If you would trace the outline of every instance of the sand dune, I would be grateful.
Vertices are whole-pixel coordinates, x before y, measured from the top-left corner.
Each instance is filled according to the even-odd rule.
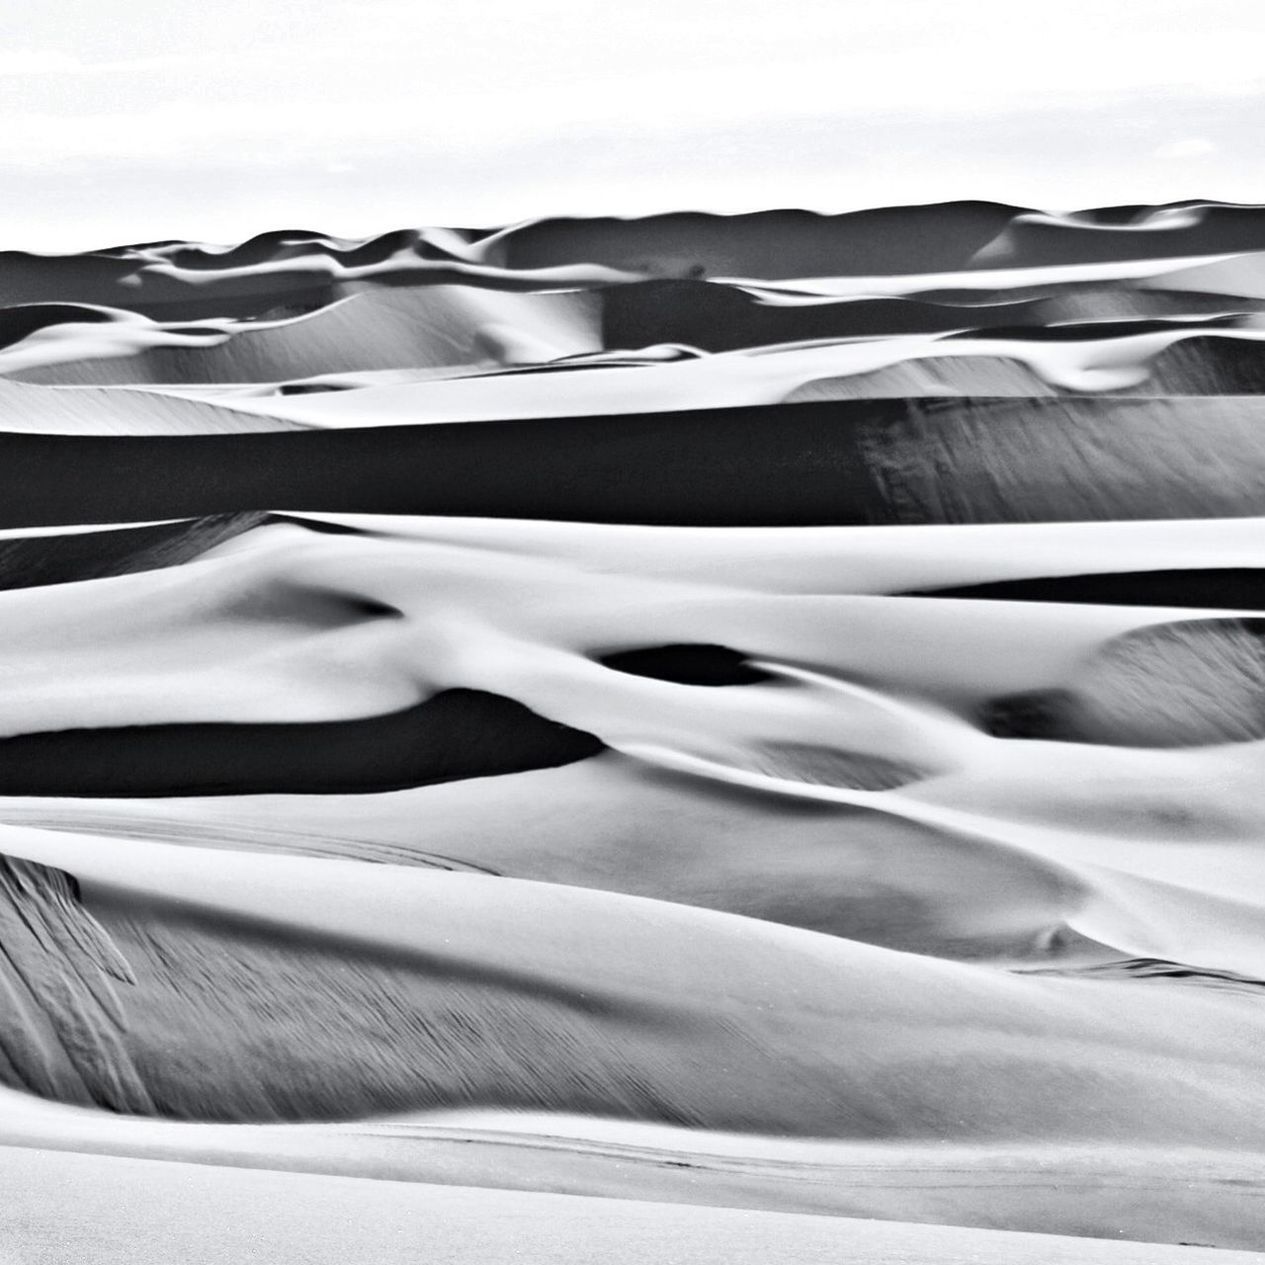
[[[166,436],[299,429],[298,424],[244,413],[222,407],[214,401],[186,400],[178,396],[126,389],[117,390],[37,387],[0,378],[0,432],[79,435]]]
[[[827,399],[874,399],[949,395],[1184,395],[1259,394],[1265,380],[1262,317],[1237,314],[1141,321],[1089,321],[1055,326],[1007,326],[813,340],[708,353],[679,341],[634,342],[604,350],[578,295],[544,295],[539,331],[525,317],[538,318],[517,294],[483,302],[481,292],[437,287],[457,293],[448,311],[427,292],[425,302],[401,302],[388,290],[391,307],[350,297],[319,312],[275,325],[164,325],[125,315],[102,324],[65,323],[42,330],[0,353],[0,369],[15,381],[59,387],[165,386],[164,397],[189,401],[167,423],[172,433],[284,428],[285,424],[331,427],[677,410]],[[94,434],[103,429],[70,393],[10,390],[5,429]],[[606,332],[651,338],[666,331],[613,328]],[[163,433],[142,413],[135,433]],[[92,405],[135,397],[92,393]],[[428,341],[418,325],[445,331]],[[209,406],[205,424],[194,421],[202,404]],[[486,311],[461,312],[473,298]],[[248,414],[226,426],[224,413]]]
[[[93,310],[113,318],[86,327],[73,320],[43,327],[0,352],[0,373],[21,381],[63,385],[254,383],[359,370],[485,366],[552,360],[598,349],[591,296],[584,294],[517,294],[440,285],[355,292],[314,312],[280,321],[204,321],[193,324],[155,321],[123,311]],[[30,313],[52,304],[6,309],[13,314]]]
[[[91,838],[11,828],[5,845],[26,859],[72,863],[90,910],[135,976],[123,994],[125,1038],[119,1055],[85,1056],[86,1103],[133,1110],[113,1086],[120,1077],[139,1078],[163,1114],[214,1121],[346,1117],[410,1108],[464,1104],[569,1109],[718,1128],[867,1138],[1133,1140],[1241,1148],[1260,1145],[1243,1112],[1257,1102],[1254,1035],[1240,1017],[1251,1000],[1221,989],[1174,988],[1163,994],[1127,983],[1003,974],[662,902],[480,875],[385,869],[357,878],[353,898],[339,870],[358,863],[240,855],[227,877],[210,854],[137,842],[103,868]],[[990,1034],[988,1095],[954,1070],[981,1027]],[[1117,1040],[1121,1021],[1151,1053],[1144,1067]],[[1048,1093],[1050,1069],[1079,1084],[1074,1098]],[[64,1043],[70,1015],[46,1005],[48,1022]],[[1210,1069],[1200,1053],[1205,1039],[1217,1043],[1220,1061]],[[326,1061],[335,1052],[344,1070],[336,1079]],[[1075,1023],[1076,1042],[1057,1035]]]
[[[476,1260],[483,1217],[518,1226],[543,1259],[983,1261],[1255,1259],[1260,1250],[1265,833],[1265,448],[1265,209],[1197,202],[1055,214],[984,202],[857,212],[542,221],[501,228],[401,230],[362,242],[285,229],[231,247],[172,241],[0,260],[0,1138],[7,1187],[1,1253],[50,1262],[69,1242],[100,1259],[291,1259],[300,1237],[338,1258],[402,1259],[401,1242]],[[232,1224],[206,1252],[202,1206]]]
[[[956,202],[824,216],[788,210],[743,216],[677,215],[636,219],[538,220],[500,231],[404,230],[358,243],[301,230],[264,233],[235,248],[169,241],[112,248],[77,256],[41,256],[11,250],[4,255],[6,282],[0,297],[6,304],[51,301],[100,303],[121,288],[148,303],[197,301],[215,290],[217,299],[262,298],[264,276],[273,305],[339,280],[376,276],[391,281],[414,275],[441,282],[463,277],[494,285],[518,282],[566,284],[576,281],[657,276],[744,275],[771,281],[829,276],[925,275],[1006,268],[1170,261],[1246,254],[1264,248],[1261,208],[1206,203],[1139,209],[1128,223],[1094,223],[1092,214],[1057,217],[994,203]]]
[[[623,271],[656,275],[742,275],[772,280],[828,275],[838,276],[943,273],[972,269],[1161,259],[1251,251],[1263,248],[1261,208],[1195,203],[1163,208],[1142,208],[1128,225],[1100,225],[1082,217],[1041,214],[995,203],[958,202],[867,211],[832,217],[797,211],[774,211],[747,216],[672,215],[633,220],[596,219],[543,221],[513,228],[474,242],[471,254],[480,260],[516,269],[556,268],[580,259]]]
[[[312,417],[327,399],[352,398],[353,418],[341,410],[338,427],[293,434],[251,433],[256,417],[214,405],[231,434],[122,437],[0,434],[0,524],[8,526],[167,519],[269,509],[495,517],[688,526],[789,526],[1017,522],[1250,516],[1259,512],[1262,398],[1256,396],[1109,398],[970,397],[962,399],[847,400],[728,408],[647,410],[647,400],[621,399],[645,410],[417,425],[412,387],[387,387],[266,401],[268,408]],[[501,396],[530,381],[536,407],[554,404],[550,375],[498,378]],[[136,392],[155,417],[204,409],[202,403]],[[55,389],[91,411],[92,401],[69,388]],[[638,368],[597,372],[638,376]]]

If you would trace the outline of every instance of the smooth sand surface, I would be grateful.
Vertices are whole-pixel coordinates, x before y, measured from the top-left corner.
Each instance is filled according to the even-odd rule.
[[[860,213],[537,221],[497,230],[409,229],[361,242],[285,229],[232,246],[171,242],[0,261],[0,1260],[37,1261],[1157,1261],[1246,1259],[1264,1250],[1265,886],[1265,208],[1198,203],[1060,214],[963,202]]]
[[[548,1265],[558,1262],[624,1261],[750,1263],[781,1260],[809,1265],[1076,1265],[1080,1262],[1127,1265],[1235,1264],[1259,1259],[1259,1254],[1148,1244],[1096,1242],[1042,1235],[588,1198],[246,1170],[3,1148],[0,1153],[6,1195],[0,1217],[0,1258],[15,1265],[135,1265],[142,1261],[176,1260],[193,1265],[284,1261],[307,1265],[364,1260],[378,1262],[479,1262]]]

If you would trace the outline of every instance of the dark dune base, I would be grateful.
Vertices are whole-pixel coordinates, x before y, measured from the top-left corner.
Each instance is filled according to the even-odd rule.
[[[182,724],[70,730],[31,734],[0,740],[0,795],[134,797],[287,793],[326,794],[378,792],[563,765],[597,754],[606,748],[597,737],[541,717],[509,698],[477,690],[451,689],[405,711],[363,719],[327,723]]]
[[[857,411],[831,404],[465,424],[150,439],[0,435],[0,524],[11,526],[131,521],[269,510],[494,516],[578,521],[712,525],[858,523],[887,518],[879,490],[866,474],[847,419]]]
[[[1260,514],[1265,460],[1265,399],[964,398],[852,400],[644,414],[221,436],[96,438],[12,434],[0,436],[0,526],[136,521],[264,510],[401,513],[698,526],[769,526],[1104,520]]]
[[[1156,395],[1180,394],[1197,395],[1258,395],[1265,391],[1265,358],[1261,343],[1196,334],[1172,343],[1152,359],[1146,391]],[[1135,394],[1135,389],[1126,389],[1125,394]]]
[[[1265,571],[1254,568],[1210,568],[1034,577],[964,586],[910,591],[909,596],[1009,601],[1077,603],[1102,605],[1248,609],[1265,611]]]
[[[751,665],[741,653],[723,646],[694,644],[673,644],[664,646],[618,652],[602,656],[598,660],[606,667],[633,675],[686,685],[714,687],[755,684],[771,679],[769,674]]]
[[[953,331],[980,326],[999,319],[993,312],[966,306],[898,298],[868,299],[798,306],[775,306],[760,303],[752,294],[722,284],[687,280],[660,280],[615,286],[603,291],[602,326],[604,345],[610,348],[638,348],[660,343],[681,343],[716,353],[783,342]],[[1022,327],[1041,320],[1041,307],[1034,301],[998,304],[1007,323]]]

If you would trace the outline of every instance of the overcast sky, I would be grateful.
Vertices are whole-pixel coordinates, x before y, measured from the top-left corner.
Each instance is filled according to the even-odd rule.
[[[1265,202],[1265,0],[624,0],[135,0],[9,0],[0,35],[0,246],[58,250],[167,237],[233,241],[272,227],[305,227],[353,237],[414,224],[494,225],[545,213],[632,214],[683,207],[730,211],[785,204],[833,210],[974,196],[1054,209],[1199,197]]]

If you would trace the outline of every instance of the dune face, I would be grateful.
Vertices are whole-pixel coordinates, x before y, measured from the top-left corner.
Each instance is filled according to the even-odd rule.
[[[67,1182],[196,1163],[213,1200],[270,1188],[409,1220],[401,1183],[438,1184],[509,1217],[532,1192],[622,1200],[624,1223],[679,1217],[696,1244],[742,1209],[816,1260],[870,1217],[875,1260],[1029,1260],[1025,1231],[1048,1235],[1049,1260],[1199,1260],[1201,1246],[1262,1252],[1265,1129],[1265,618],[1265,209],[1194,202],[1053,215],[986,202],[824,216],[799,211],[533,222],[502,230],[412,229],[361,242],[284,229],[232,247],[166,241],[64,257],[0,256],[0,1146],[61,1152]]]

